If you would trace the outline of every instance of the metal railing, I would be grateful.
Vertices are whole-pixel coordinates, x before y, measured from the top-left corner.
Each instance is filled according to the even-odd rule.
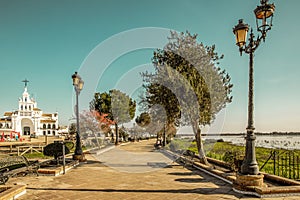
[[[300,178],[300,153],[292,150],[281,151],[277,150],[272,150],[269,157],[261,167],[260,170],[270,174],[272,174],[283,177],[291,179],[299,180]]]

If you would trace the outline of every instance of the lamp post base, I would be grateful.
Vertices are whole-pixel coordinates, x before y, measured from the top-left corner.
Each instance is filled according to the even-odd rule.
[[[78,160],[80,162],[86,162],[87,160],[84,155],[85,154],[76,155],[75,153],[73,156],[73,160]]]
[[[263,174],[253,175],[245,175],[238,173],[237,172],[236,179],[236,180],[233,185],[234,189],[236,189],[242,191],[249,191],[253,190],[254,187],[266,187],[266,186],[263,181],[264,176]]]

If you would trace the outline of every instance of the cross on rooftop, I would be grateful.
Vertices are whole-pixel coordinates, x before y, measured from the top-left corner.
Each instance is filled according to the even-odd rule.
[[[25,77],[25,80],[21,81],[25,83],[25,87],[27,87],[27,83],[29,82]]]

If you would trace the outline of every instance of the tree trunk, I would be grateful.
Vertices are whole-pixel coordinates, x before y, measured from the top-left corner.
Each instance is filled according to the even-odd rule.
[[[118,125],[116,122],[115,127],[115,132],[116,136],[115,145],[118,145],[119,138],[118,129]]]
[[[94,133],[94,137],[95,137],[98,148],[100,149],[101,147],[96,133]]]
[[[200,162],[207,165],[209,164],[208,162],[204,151],[204,147],[202,141],[201,130],[197,122],[194,122],[193,125],[192,125],[195,136],[196,141],[197,149],[199,153]]]
[[[111,134],[111,142],[114,143],[115,142],[114,139],[114,135],[112,131]]]

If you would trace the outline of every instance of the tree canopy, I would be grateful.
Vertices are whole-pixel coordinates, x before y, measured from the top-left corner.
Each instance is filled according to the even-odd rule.
[[[136,117],[135,121],[139,126],[143,127],[149,125],[151,121],[151,118],[149,114],[145,112],[142,113],[138,116]]]
[[[220,60],[224,57],[217,54],[214,45],[210,46],[205,46],[201,43],[197,42],[197,35],[192,35],[188,32],[184,33],[171,32],[168,42],[163,49],[159,49],[154,52],[152,60],[155,69],[154,73],[146,72],[142,74],[146,91],[146,96],[142,99],[141,103],[145,109],[151,109],[154,105],[159,104],[164,107],[167,117],[167,122],[177,125],[191,125],[195,134],[200,157],[205,157],[201,141],[201,130],[199,125],[210,125],[214,120],[219,111],[232,101],[231,91],[233,86],[230,82],[230,76],[218,66]]]
[[[129,122],[134,118],[136,109],[136,102],[131,98],[127,95],[119,90],[113,89],[108,92],[100,93],[96,93],[94,94],[94,98],[90,103],[90,110],[94,110],[98,112],[100,115],[107,114],[107,118],[113,121],[115,125],[115,130],[116,138],[115,143],[117,146],[119,140],[118,135],[118,124],[121,124]]]
[[[92,111],[87,111],[85,110],[80,113],[80,132],[82,136],[87,135],[83,133],[85,133],[90,132],[94,134],[100,133],[100,132],[105,134],[106,136],[110,131],[110,125],[114,124],[115,123],[111,120],[107,118],[108,114],[101,114],[98,112],[94,110]]]
[[[136,107],[136,103],[134,100],[124,93],[118,90],[114,89],[115,90],[110,90],[109,92],[97,93],[94,94],[94,98],[90,103],[90,110],[94,110],[100,113],[101,114],[108,114],[107,118],[115,122],[120,124],[129,122],[130,121],[134,118],[135,114]]]

